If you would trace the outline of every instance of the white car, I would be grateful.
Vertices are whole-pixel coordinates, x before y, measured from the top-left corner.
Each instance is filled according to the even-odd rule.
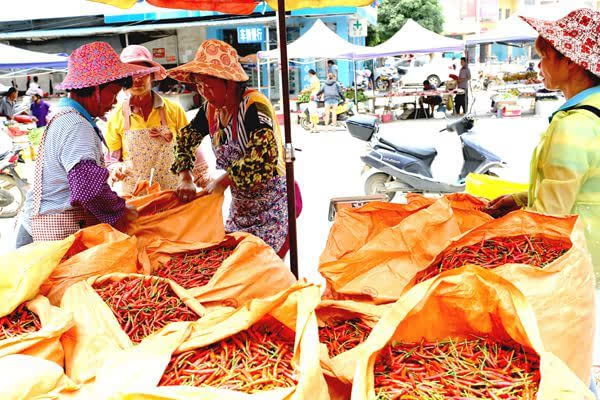
[[[453,66],[457,67],[453,60],[439,57],[434,57],[432,61],[429,55],[420,55],[410,59],[402,60],[396,65],[401,75],[400,79],[404,85],[422,85],[423,81],[427,80],[438,88],[441,83],[450,79],[449,75],[452,74],[458,75],[458,69],[453,69]]]

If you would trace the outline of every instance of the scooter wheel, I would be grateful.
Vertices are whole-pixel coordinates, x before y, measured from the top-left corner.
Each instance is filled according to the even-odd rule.
[[[385,184],[391,179],[390,175],[382,172],[378,172],[368,177],[365,182],[364,189],[366,195],[379,194],[385,194],[389,202],[395,197],[396,192],[389,192],[385,190]]]
[[[306,130],[309,131],[312,129],[311,123],[306,118],[302,118],[300,122],[301,127]]]

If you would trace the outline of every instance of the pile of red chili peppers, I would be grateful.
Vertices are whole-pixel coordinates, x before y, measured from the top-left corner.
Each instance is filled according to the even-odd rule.
[[[215,274],[217,270],[222,264],[234,251],[235,247],[219,247],[191,253],[184,253],[175,255],[168,261],[154,272],[155,275],[173,280],[181,286],[188,289],[205,286]]]
[[[327,346],[329,356],[332,358],[357,346],[366,340],[372,329],[371,327],[367,325],[359,318],[355,318],[348,320],[342,320],[319,328],[319,341]]]
[[[456,269],[468,264],[472,264],[491,269],[505,264],[514,263],[527,264],[541,268],[557,259],[571,248],[571,242],[567,240],[554,239],[541,236],[521,235],[509,237],[497,237],[485,240],[479,243],[453,250],[444,256],[440,262],[419,273],[416,279],[416,283],[430,279],[445,271]]]
[[[35,332],[41,329],[41,323],[38,316],[25,307],[25,303],[21,303],[12,313],[0,318],[0,340],[6,339],[27,333]]]
[[[134,343],[139,343],[147,336],[171,322],[184,321],[195,321],[199,319],[198,315],[185,305],[173,291],[167,282],[158,279],[135,277],[128,277],[117,281],[108,280],[92,285],[95,290],[110,308],[125,332]]]
[[[294,332],[275,320],[271,320],[268,324],[256,324],[248,329],[209,346],[173,355],[159,384],[161,386],[176,386],[180,385],[197,386],[207,386],[253,393],[260,391],[295,386],[297,382],[291,361],[293,356],[294,346]]]
[[[471,337],[462,341],[448,340],[432,343],[423,340],[419,343],[400,343],[385,347],[378,356],[374,367],[375,385],[378,400],[404,399],[437,400],[491,399],[534,400],[539,387],[540,376],[539,365],[539,357],[534,353],[523,348],[517,344],[513,345],[501,344],[487,338]]]

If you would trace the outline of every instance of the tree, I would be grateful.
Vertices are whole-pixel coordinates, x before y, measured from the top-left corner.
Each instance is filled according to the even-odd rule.
[[[438,0],[383,0],[378,9],[378,25],[371,27],[370,25],[367,41],[369,46],[374,46],[385,41],[395,34],[405,23],[409,17],[424,27],[437,33],[441,33],[443,29],[443,24],[444,20],[442,10]]]

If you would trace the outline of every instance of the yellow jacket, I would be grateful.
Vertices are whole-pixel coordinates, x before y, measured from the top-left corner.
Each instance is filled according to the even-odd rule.
[[[587,242],[593,261],[597,284],[600,283],[600,118],[588,110],[564,110],[573,106],[588,105],[600,109],[600,86],[583,91],[563,105],[554,115],[548,128],[541,138],[532,158],[530,172],[530,186],[527,195],[527,205],[529,209],[548,214],[578,214],[584,222]],[[525,198],[524,194],[515,196],[518,202],[524,202]]]

